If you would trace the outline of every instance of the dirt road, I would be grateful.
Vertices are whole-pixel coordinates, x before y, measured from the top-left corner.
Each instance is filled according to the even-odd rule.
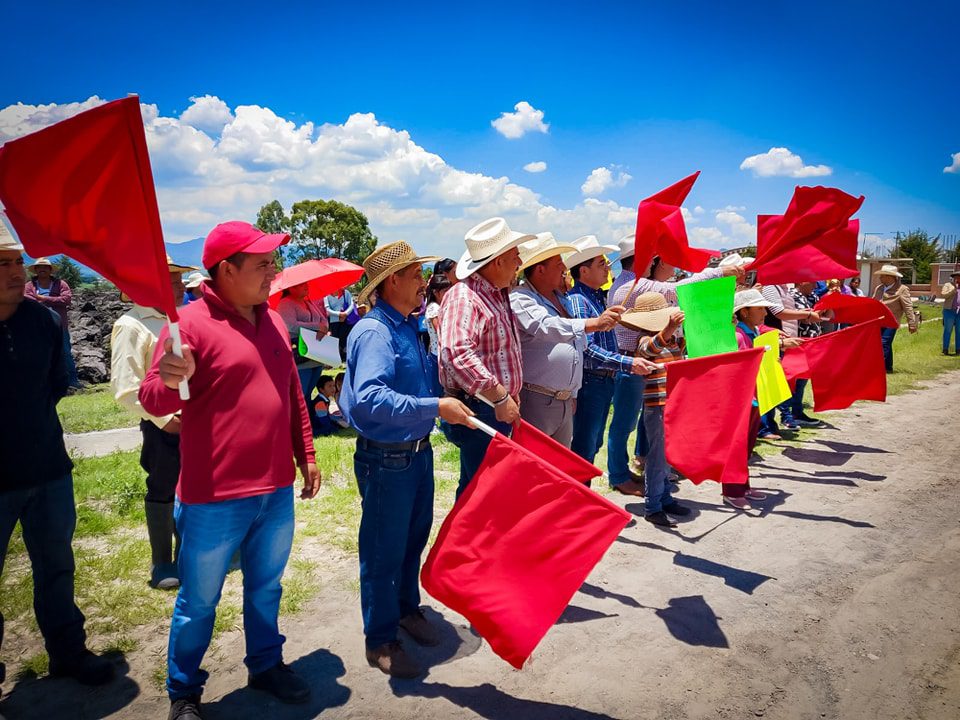
[[[312,704],[289,709],[245,688],[242,635],[234,633],[206,663],[212,674],[207,688],[205,718],[231,720],[278,718],[472,718],[542,720],[620,718],[841,718],[954,720],[960,716],[960,487],[956,473],[960,372],[939,377],[935,388],[827,415],[833,427],[753,469],[754,485],[773,494],[757,517],[735,514],[720,505],[718,486],[682,484],[682,495],[698,512],[674,533],[660,531],[641,520],[625,530],[522,671],[513,671],[465,628],[463,620],[446,610],[429,614],[443,622],[444,646],[416,655],[432,666],[423,681],[393,683],[364,663],[358,599],[345,583],[356,572],[352,561],[341,566],[308,609],[285,623],[287,659],[315,684]],[[79,691],[67,681],[23,681],[0,708],[9,718],[164,718],[168,706],[149,678],[162,650],[163,627],[155,647],[132,655],[128,677],[100,691]],[[639,515],[641,506],[627,502],[626,507]]]

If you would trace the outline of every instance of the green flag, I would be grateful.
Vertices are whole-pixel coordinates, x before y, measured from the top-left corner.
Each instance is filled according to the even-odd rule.
[[[676,289],[679,305],[685,316],[683,326],[689,359],[736,351],[738,347],[734,326],[732,322],[736,277],[729,276],[698,282],[678,285]]]

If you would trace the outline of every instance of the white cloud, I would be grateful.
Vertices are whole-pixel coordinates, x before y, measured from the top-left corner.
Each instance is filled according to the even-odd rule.
[[[715,213],[715,222],[725,227],[730,234],[730,245],[739,246],[756,243],[756,225],[749,222],[741,215],[735,211],[726,209]]]
[[[526,172],[533,173],[539,173],[544,172],[547,168],[547,163],[543,161],[535,161],[526,164],[522,167]]]
[[[943,171],[945,173],[953,173],[960,174],[960,152],[952,153],[952,164],[944,168]]]
[[[705,211],[703,207],[698,205],[695,207],[693,212],[697,215],[702,215]]]
[[[107,102],[96,96],[92,96],[85,101],[61,104],[33,105],[27,105],[20,103],[0,109],[0,143],[35,131]]]
[[[628,183],[632,178],[632,176],[620,170],[615,178],[610,168],[602,167],[593,170],[581,186],[581,190],[584,195],[590,197],[595,197],[600,195],[608,189],[612,187],[622,187]]]
[[[527,101],[520,101],[515,106],[515,112],[503,112],[499,118],[491,121],[491,125],[501,134],[508,139],[519,139],[528,132],[548,133],[549,124],[543,122],[544,112],[533,108]]]
[[[784,147],[774,147],[765,153],[755,155],[745,158],[740,166],[740,170],[752,170],[755,177],[762,177],[781,176],[798,178],[824,176],[832,174],[832,168],[825,165],[804,165],[802,158]]]
[[[193,127],[211,136],[218,136],[226,125],[232,121],[234,117],[230,109],[224,101],[214,96],[206,95],[199,97],[190,97],[191,105],[180,116],[180,122]]]

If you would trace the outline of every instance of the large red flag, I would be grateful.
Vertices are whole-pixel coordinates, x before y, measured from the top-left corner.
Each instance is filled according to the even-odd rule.
[[[809,379],[810,375],[810,369],[802,346],[800,347],[787,349],[780,361],[790,388],[795,391],[797,378]]]
[[[444,605],[465,616],[498,655],[519,669],[552,625],[556,623],[572,597],[631,518],[627,512],[552,467],[506,437],[498,434],[492,440],[478,472],[445,520],[421,572],[422,587]]]
[[[155,192],[138,97],[130,97],[96,107],[29,135],[6,143],[0,150],[0,201],[27,252],[34,257],[63,253],[103,275],[138,304],[161,309],[172,321],[178,320],[167,264]]]
[[[667,363],[667,398],[664,417],[665,453],[668,462],[696,484],[708,479],[724,483],[744,483],[748,481],[748,432],[752,402],[764,348],[744,350]]]
[[[850,277],[858,274],[856,255],[859,221],[850,219],[863,203],[863,196],[856,198],[835,188],[801,186],[796,188],[790,204],[783,215],[758,215],[757,258],[747,269],[757,270],[757,280],[764,284],[773,284]]]
[[[514,429],[512,435],[512,440],[519,445],[565,474],[578,481],[585,482],[602,475],[602,470],[584,459],[531,424],[521,419]]]
[[[640,275],[655,256],[659,255],[666,263],[691,272],[698,272],[704,269],[711,258],[721,254],[715,251],[689,247],[681,207],[701,171],[697,172],[641,201],[638,207],[635,241],[634,270]]]
[[[899,324],[892,312],[885,304],[873,298],[868,297],[844,295],[840,293],[828,293],[814,306],[814,310],[818,312],[829,310],[833,311],[835,323],[856,324],[879,318],[883,319],[880,326],[895,329],[899,328]]]
[[[809,376],[813,387],[815,412],[848,408],[856,400],[871,400],[883,402],[886,398],[886,375],[881,342],[881,319],[876,319],[806,341],[801,347],[809,367]]]

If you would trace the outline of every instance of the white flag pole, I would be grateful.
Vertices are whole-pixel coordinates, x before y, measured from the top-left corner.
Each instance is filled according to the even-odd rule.
[[[470,424],[476,429],[480,430],[491,437],[495,437],[498,433],[495,429],[479,420],[474,416],[468,416],[467,419]]]
[[[173,351],[175,355],[181,358],[183,357],[182,345],[182,341],[178,322],[168,321],[170,336],[173,341]],[[190,400],[190,394],[187,380],[182,380],[179,384],[179,393],[181,400]]]

